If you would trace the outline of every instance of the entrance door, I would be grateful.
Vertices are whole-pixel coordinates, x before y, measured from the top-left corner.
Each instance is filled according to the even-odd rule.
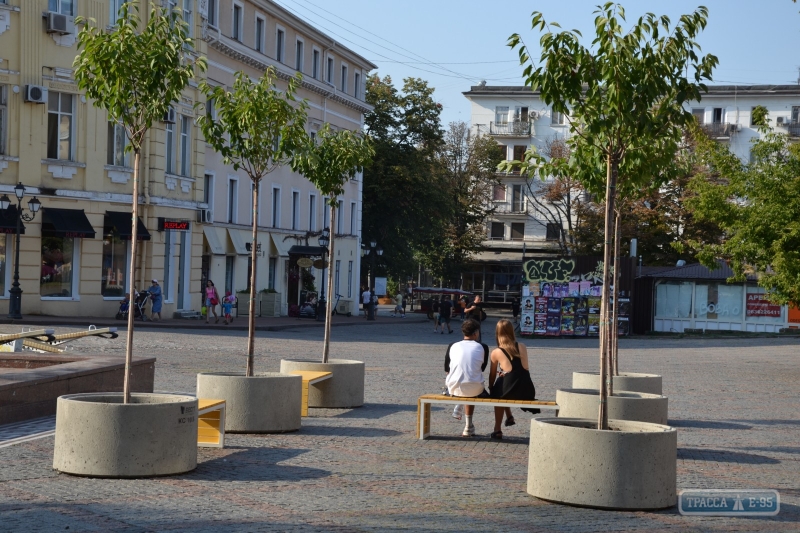
[[[177,305],[180,310],[187,309],[186,300],[186,282],[188,275],[186,266],[186,262],[188,251],[188,242],[191,237],[191,233],[188,231],[180,232],[178,267]]]

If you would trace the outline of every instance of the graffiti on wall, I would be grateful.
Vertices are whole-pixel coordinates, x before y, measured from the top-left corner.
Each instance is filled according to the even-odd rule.
[[[568,282],[575,267],[575,260],[557,259],[554,260],[532,260],[525,262],[524,267],[525,278],[527,282]]]

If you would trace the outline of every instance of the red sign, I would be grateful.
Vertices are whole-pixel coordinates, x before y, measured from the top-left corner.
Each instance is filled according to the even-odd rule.
[[[781,318],[781,306],[769,302],[765,294],[753,293],[747,293],[746,316],[749,317],[772,317]]]
[[[189,228],[190,222],[185,220],[174,220],[170,219],[160,218],[159,221],[160,225],[159,231],[187,231]]]
[[[800,323],[800,309],[794,306],[790,306],[788,312],[788,323]]]

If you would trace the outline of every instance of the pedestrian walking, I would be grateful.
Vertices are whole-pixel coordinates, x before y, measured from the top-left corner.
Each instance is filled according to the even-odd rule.
[[[159,322],[161,319],[161,314],[163,299],[162,291],[156,279],[152,279],[152,285],[148,290],[152,302],[151,307],[151,321],[155,321],[155,317],[157,314]]]
[[[405,311],[404,296],[402,292],[398,291],[396,298],[396,303],[392,317],[395,317],[399,312],[401,318],[405,318]]]
[[[434,299],[432,302],[432,307],[434,324],[434,328],[433,332],[436,333],[439,331],[440,325],[440,313],[441,305],[438,300]]]
[[[371,293],[367,287],[362,287],[362,292],[361,296],[362,306],[364,313],[364,319],[368,319],[369,307],[371,303]]]
[[[479,324],[478,335],[478,340],[481,341],[482,340],[481,329],[480,331],[481,322],[486,319],[486,314],[483,308],[481,295],[476,295],[474,300],[472,304],[465,309],[466,318],[475,320]]]
[[[453,331],[450,325],[452,312],[452,303],[450,299],[445,296],[442,296],[442,301],[440,305],[440,316],[441,334],[444,334],[445,325],[447,326],[448,332],[451,335]]]
[[[220,321],[216,311],[216,307],[220,302],[219,294],[212,280],[207,280],[205,291],[207,312],[206,315],[206,323],[209,323],[209,311],[214,314],[216,324]]]
[[[225,318],[224,323],[227,325],[232,323],[232,309],[235,298],[231,293],[231,291],[226,291],[226,294],[223,300],[222,307],[223,311],[222,311]]]

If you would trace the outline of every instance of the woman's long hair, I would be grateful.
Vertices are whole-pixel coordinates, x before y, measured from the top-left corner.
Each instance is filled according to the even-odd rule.
[[[513,324],[509,321],[505,319],[501,319],[497,324],[496,329],[496,339],[497,345],[508,353],[510,358],[519,357]]]

